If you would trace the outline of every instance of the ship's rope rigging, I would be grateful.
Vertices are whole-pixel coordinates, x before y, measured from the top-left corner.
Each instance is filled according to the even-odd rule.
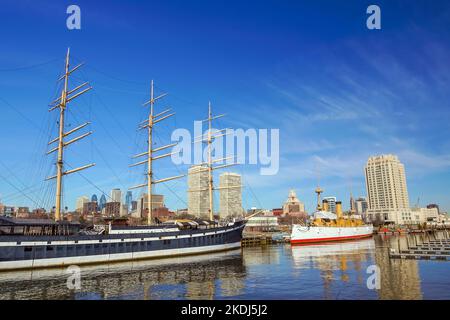
[[[31,64],[33,65],[28,65],[20,66],[12,68],[4,68],[0,69],[0,72],[12,72],[17,71],[28,70],[51,64],[56,62],[60,62],[61,60],[62,59],[53,58],[55,59],[50,59],[50,60],[39,63]]]
[[[117,125],[125,135],[129,138],[131,138],[129,132],[125,130],[123,125],[117,119],[103,100],[98,93],[94,92],[92,94],[108,113]],[[111,140],[117,146],[119,150],[123,152],[123,149],[114,137],[115,136],[109,133],[109,132],[103,124],[100,117],[96,116],[97,112],[91,111],[95,118],[95,122],[101,125]],[[121,181],[118,174],[117,175],[111,166],[110,166],[108,162],[103,156],[96,146],[94,147],[109,169],[115,177],[121,184],[124,189],[127,190],[125,186]],[[178,198],[182,202],[185,204],[187,203],[181,198],[179,196],[167,183],[163,183],[166,188]],[[99,187],[80,173],[81,176],[98,190],[102,190]],[[84,79],[79,79],[85,81],[86,77],[87,78],[83,70],[80,73]],[[130,141],[134,141],[134,147],[138,147],[138,144],[136,143],[136,139],[130,139]],[[178,167],[176,166],[178,171],[180,172]],[[101,192],[105,193],[104,191]]]
[[[50,116],[46,115],[46,121],[41,121],[40,123],[26,115],[23,108],[19,108],[10,103],[5,99],[0,96],[0,101],[16,113],[29,124],[28,128],[32,128],[38,133],[36,136],[34,147],[26,149],[31,151],[29,155],[22,157],[24,160],[18,163],[25,163],[25,168],[19,170],[15,164],[13,169],[5,165],[8,171],[15,172],[22,172],[27,174],[26,184],[18,176],[14,174],[14,177],[18,184],[8,180],[8,184],[14,185],[14,189],[18,191],[7,196],[2,199],[8,201],[16,200],[20,196],[32,201],[33,204],[41,208],[45,202],[45,195],[42,191],[44,189],[42,174],[45,169],[49,169],[45,167],[45,157],[42,152],[41,147],[45,138],[50,130]],[[15,71],[32,69],[58,61],[60,59],[53,59],[46,62],[22,67],[0,70],[1,71]],[[56,83],[54,90],[56,91],[57,87]]]
[[[102,118],[98,116],[98,110],[92,107],[92,100],[94,99],[103,107],[119,129],[129,138],[129,141],[133,141],[134,147],[138,147],[137,140],[132,138],[129,130],[126,130],[122,124],[103,100],[97,92],[92,92],[90,96],[88,116],[89,120],[95,120],[95,124],[99,124],[107,135],[118,149],[123,152],[124,148],[118,142],[103,123]],[[45,166],[45,158],[41,149],[42,143],[37,142],[36,146],[40,151],[35,153],[42,156],[29,163],[33,165],[39,165],[31,180],[32,181],[38,179],[42,182],[43,171],[48,171],[54,168],[51,162],[47,168]],[[39,130],[40,135],[38,141],[42,137],[46,138],[51,137],[51,129],[56,127],[53,124],[57,123],[50,114],[47,118],[47,124],[45,129],[29,118],[18,109],[14,108],[21,116]],[[44,183],[41,194],[37,202],[43,207],[47,207],[53,200],[55,191],[51,183]],[[94,158],[94,152],[100,156],[108,169],[122,186],[127,191],[125,184],[121,181],[120,176],[114,170],[96,144],[91,139],[91,157]],[[131,80],[121,79],[90,65],[86,65],[87,68],[117,81],[125,82],[136,85],[140,85],[148,87],[148,83],[140,82]],[[253,191],[249,183],[244,178],[244,171],[242,167],[241,171],[243,179],[244,189],[248,189],[261,207],[261,203]],[[17,68],[16,70],[37,67],[55,62],[59,63],[61,59],[55,59],[39,64]],[[39,183],[34,184],[22,184],[23,188],[18,188],[19,194],[21,190],[38,190]],[[173,98],[183,102],[185,104],[197,107],[197,104],[190,101],[177,95],[169,94]],[[178,200],[187,205],[185,201],[175,192],[167,182],[163,182],[165,187],[178,198]],[[78,172],[86,181],[104,194],[109,197],[109,195],[82,174]],[[80,74],[84,79],[82,79],[75,75],[70,76],[72,80],[86,80],[85,71],[80,69]],[[61,83],[56,82],[53,98],[59,95]],[[67,109],[70,116],[77,120],[76,116],[71,109]],[[162,145],[162,140],[159,136],[157,129],[154,134]],[[181,173],[180,166],[171,162],[178,172]],[[0,69],[0,71],[14,71],[15,69],[7,70]],[[157,89],[162,91],[162,87],[155,86]],[[140,113],[145,114],[142,108]],[[0,98],[5,104],[5,100],[0,97]],[[176,116],[174,119],[176,127]],[[139,135],[136,132],[135,137]],[[175,182],[177,185],[179,182]]]

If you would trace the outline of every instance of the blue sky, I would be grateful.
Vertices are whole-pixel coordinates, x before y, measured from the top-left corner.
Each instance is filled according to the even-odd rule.
[[[193,121],[205,118],[209,99],[217,113],[228,113],[216,124],[224,128],[280,128],[280,172],[274,176],[260,176],[258,166],[238,166],[232,170],[244,175],[244,207],[280,207],[293,187],[310,212],[316,199],[313,191],[319,178],[326,195],[338,196],[347,208],[350,191],[356,197],[365,195],[363,167],[370,155],[395,153],[405,165],[411,205],[437,203],[445,210],[450,210],[450,31],[450,6],[447,1],[108,1],[7,1],[0,6],[0,105],[1,115],[0,138],[0,194],[3,202],[10,205],[52,206],[55,185],[41,180],[52,173],[52,158],[43,154],[49,137],[55,134],[56,114],[47,113],[47,105],[56,96],[66,48],[70,46],[74,65],[83,61],[87,63],[74,79],[74,84],[86,79],[95,88],[71,106],[67,124],[73,127],[85,120],[92,121],[93,136],[68,148],[66,161],[73,167],[94,161],[98,165],[80,174],[71,175],[65,181],[65,204],[73,209],[77,196],[96,194],[118,187],[123,190],[144,180],[141,169],[129,169],[130,156],[144,149],[145,136],[135,129],[147,110],[141,105],[148,97],[150,80],[155,79],[157,91],[170,93],[157,108],[172,107],[178,114],[157,129],[157,141],[159,145],[170,141],[170,132],[179,127],[192,129]],[[186,207],[186,179],[157,186],[156,191],[165,194],[167,205],[173,209]],[[381,7],[382,30],[366,29],[366,7],[374,3]],[[75,3],[81,7],[81,30],[67,30],[66,25],[66,7]],[[174,167],[169,160],[156,164],[156,175],[161,178],[185,171],[187,166]]]

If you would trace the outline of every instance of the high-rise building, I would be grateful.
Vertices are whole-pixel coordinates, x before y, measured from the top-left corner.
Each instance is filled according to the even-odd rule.
[[[208,174],[206,166],[196,165],[189,168],[188,173],[188,210],[189,214],[199,217],[209,219],[209,202],[208,179]]]
[[[132,193],[131,191],[127,191],[125,198],[125,205],[127,206],[127,210],[130,211],[131,209],[132,197]]]
[[[332,196],[327,196],[329,197],[323,197],[323,200],[326,200],[328,203],[328,211],[329,211],[336,214],[336,197]]]
[[[105,194],[101,194],[103,195],[100,197],[99,205],[99,209],[102,210],[105,208],[107,201]]]
[[[138,217],[141,218],[147,215],[148,213],[148,194],[144,192],[139,198],[137,202],[137,209],[132,213],[134,213],[134,217]],[[152,194],[152,210],[157,209],[165,206],[164,203],[164,195]]]
[[[301,202],[297,197],[295,190],[290,190],[289,195],[287,200],[283,206],[283,213],[284,215],[288,215],[292,213],[296,213],[305,212],[305,208],[304,203]]]
[[[117,202],[122,203],[122,193],[120,189],[116,188],[111,190],[111,202]]]
[[[352,214],[356,213],[356,202],[352,195],[350,197],[350,211]]]
[[[368,204],[365,198],[361,197],[355,200],[355,213],[361,215],[367,214],[366,213],[368,208]]]
[[[91,198],[91,202],[98,202],[98,199],[96,194],[93,194]]]
[[[367,213],[372,220],[390,222],[398,224],[410,223],[412,221],[411,217],[404,165],[399,160],[396,155],[386,155],[374,156],[369,158],[365,168],[366,188],[368,199],[368,209]]]
[[[127,204],[122,204],[120,207],[120,217],[124,217],[128,216],[129,212],[129,206],[125,205]]]
[[[81,213],[83,209],[85,203],[89,202],[89,198],[86,196],[80,196],[76,201],[76,211]]]
[[[219,178],[219,214],[221,218],[235,217],[243,215],[242,199],[241,175],[234,173],[230,173],[222,173]]]

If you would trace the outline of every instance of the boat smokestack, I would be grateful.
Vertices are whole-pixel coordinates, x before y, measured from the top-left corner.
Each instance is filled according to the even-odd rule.
[[[329,207],[328,202],[325,198],[322,202],[322,207],[324,211],[329,211]]]
[[[342,209],[342,205],[341,201],[337,201],[336,204],[336,214],[338,219],[344,218],[343,217]]]

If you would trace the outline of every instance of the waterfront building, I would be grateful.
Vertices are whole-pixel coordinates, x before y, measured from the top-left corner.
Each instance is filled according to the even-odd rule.
[[[134,215],[133,217],[140,218],[144,218],[142,217],[147,216],[148,210],[148,194],[146,193],[142,193],[137,202],[137,207],[136,211],[133,211]],[[160,208],[165,206],[164,203],[164,195],[152,194],[152,209],[155,209]]]
[[[99,205],[99,209],[102,210],[104,209],[107,202],[107,200],[105,194],[101,194],[103,195],[100,198]]]
[[[440,220],[438,209],[434,207],[428,208],[424,208],[414,207],[416,208],[411,208],[411,217],[412,223],[418,224],[428,222],[428,223],[433,222],[439,222]]]
[[[93,194],[91,198],[91,202],[98,202],[98,199],[96,194]]]
[[[89,202],[89,198],[86,196],[80,196],[76,201],[76,212],[81,213],[83,210],[84,204],[88,202]]]
[[[336,214],[336,201],[337,201],[336,197],[332,196],[327,196],[329,197],[323,197],[323,200],[326,200],[328,204],[328,211],[329,211]]]
[[[283,206],[283,215],[286,215],[305,212],[305,208],[304,203],[300,201],[297,197],[295,190],[291,189],[289,193],[288,198]]]
[[[43,218],[47,219],[48,217],[47,213],[46,212],[45,208],[35,208],[37,209],[33,209],[31,213],[30,218],[37,219],[43,219]]]
[[[3,209],[3,215],[8,216],[6,217],[10,217],[15,216],[16,212],[16,208],[11,206],[4,206]]]
[[[362,215],[366,213],[368,208],[368,204],[366,198],[362,197],[361,197],[355,200],[355,213],[361,215]]]
[[[439,206],[436,204],[429,204],[425,207],[429,209],[436,208],[438,212],[439,213],[440,213]]]
[[[125,198],[125,203],[127,207],[128,212],[130,210],[131,210],[132,195],[132,191],[127,191]]]
[[[175,214],[177,215],[175,216],[187,216],[189,213],[187,208],[183,208],[181,209],[177,209]]]
[[[118,217],[120,216],[121,204],[120,202],[107,202],[105,206],[104,216],[109,217]]]
[[[273,208],[272,211],[272,215],[275,216],[282,216],[283,214],[283,208]]]
[[[166,207],[161,207],[153,209],[152,216],[153,217],[159,219],[160,221],[164,221],[175,217],[175,212],[171,211]]]
[[[241,216],[243,215],[242,200],[241,175],[234,173],[225,172],[227,173],[222,173],[219,177],[219,214],[221,218],[225,218]]]
[[[18,207],[17,214],[16,213],[16,218],[28,218],[30,214],[29,208],[27,207]]]
[[[120,189],[116,188],[111,190],[111,202],[117,202],[121,203],[122,201],[122,193]]]
[[[193,215],[199,218],[209,219],[209,201],[208,180],[208,176],[207,167],[202,165],[196,165],[189,168],[188,173],[188,210],[189,214]]]
[[[367,212],[372,221],[385,222],[399,224],[412,223],[406,180],[404,165],[399,160],[397,156],[388,154],[390,155],[383,155],[370,157],[365,167],[366,188],[368,199],[368,208]]]
[[[275,216],[268,216],[262,215],[260,216],[256,216],[249,218],[245,229],[246,231],[257,232],[273,231],[277,229],[279,225],[278,222],[278,218]]]
[[[84,203],[83,207],[82,212],[83,215],[94,214],[98,212],[98,205],[96,201],[92,201]]]

